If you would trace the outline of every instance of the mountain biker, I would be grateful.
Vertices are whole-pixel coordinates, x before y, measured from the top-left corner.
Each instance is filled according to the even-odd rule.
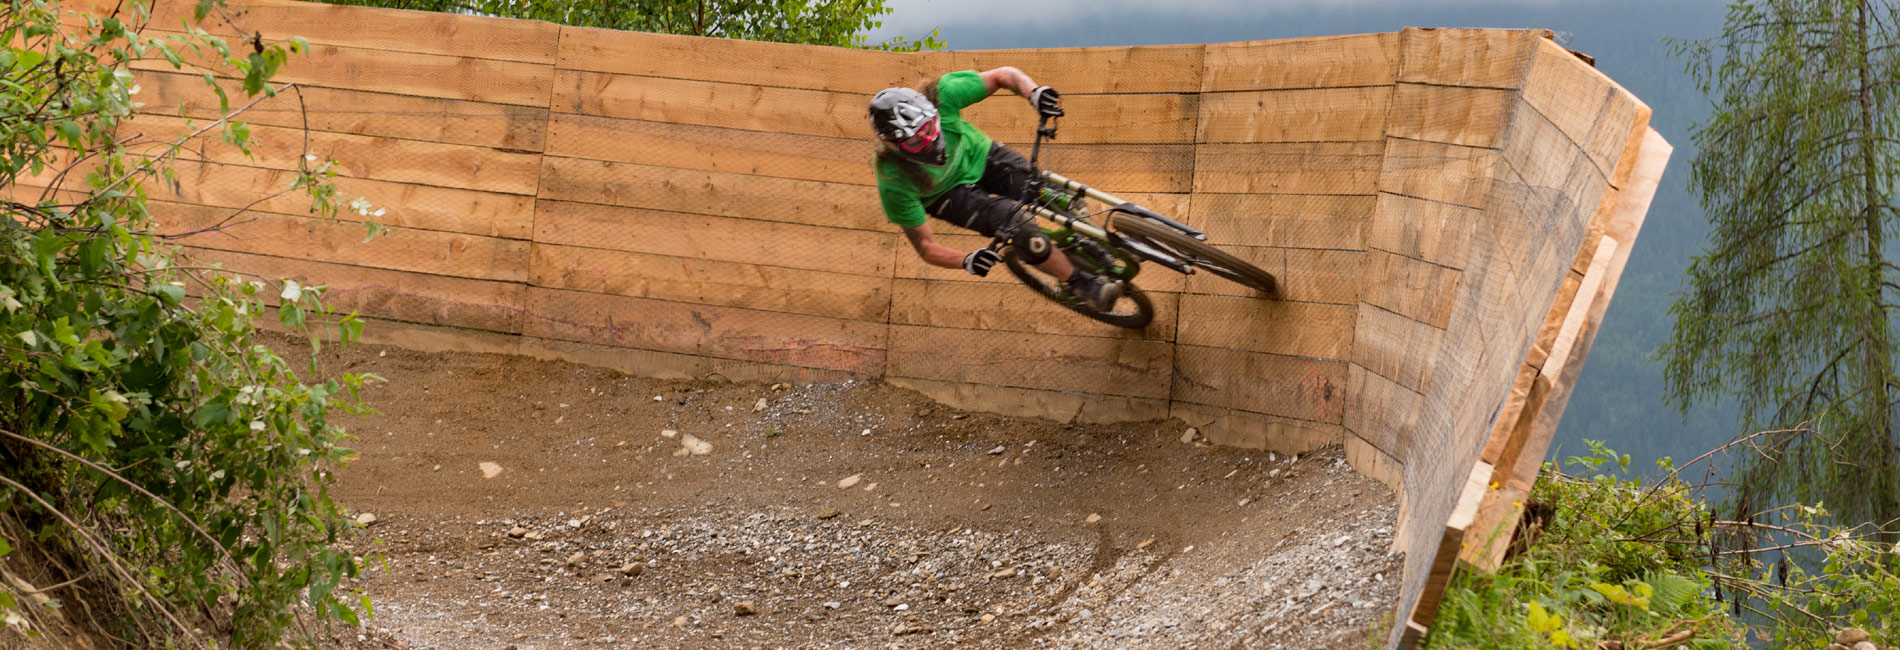
[[[1061,116],[1058,93],[1047,86],[1037,86],[1029,76],[1014,67],[1003,66],[982,72],[971,70],[946,73],[920,91],[903,87],[883,89],[870,100],[869,115],[880,146],[874,161],[882,206],[889,221],[901,227],[916,253],[928,264],[984,276],[1002,257],[987,247],[966,254],[936,242],[926,215],[995,238],[999,229],[1009,223],[1032,173],[1024,157],[997,142],[961,118],[961,111],[1004,87],[1029,100],[1042,116]],[[1122,285],[1074,267],[1058,249],[1037,267],[1068,285],[1071,293],[1099,311],[1109,311],[1122,294]]]

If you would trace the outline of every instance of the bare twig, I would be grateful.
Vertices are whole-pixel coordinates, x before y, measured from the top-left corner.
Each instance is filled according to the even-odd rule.
[[[188,526],[216,548],[227,562],[235,564],[236,560],[220,542],[203,529],[190,517],[165,500],[119,474],[111,469],[50,444],[0,428],[0,435],[24,442],[56,453],[94,469],[146,496],[167,510],[175,514]],[[236,571],[237,575],[242,579],[243,571]]]

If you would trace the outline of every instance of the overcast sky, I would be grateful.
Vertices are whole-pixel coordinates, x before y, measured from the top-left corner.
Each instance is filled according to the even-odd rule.
[[[884,17],[884,26],[870,34],[875,42],[894,34],[919,35],[941,26],[946,32],[975,23],[1004,23],[1030,28],[1045,28],[1082,17],[1101,18],[1107,16],[1127,17],[1158,16],[1176,20],[1204,20],[1214,24],[1233,19],[1254,20],[1273,15],[1308,15],[1324,13],[1402,11],[1409,13],[1433,9],[1475,9],[1489,6],[1503,8],[1550,8],[1573,3],[1562,0],[887,0],[893,11]]]

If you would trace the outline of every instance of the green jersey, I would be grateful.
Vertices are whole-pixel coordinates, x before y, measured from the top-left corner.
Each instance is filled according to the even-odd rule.
[[[914,227],[926,222],[925,206],[956,186],[978,182],[984,172],[991,142],[988,136],[960,117],[962,109],[986,98],[989,94],[980,75],[974,70],[947,73],[938,80],[936,97],[940,120],[941,136],[944,140],[946,160],[943,165],[920,165],[930,182],[930,187],[920,187],[893,161],[880,159],[875,163],[880,198],[888,221],[903,227]]]

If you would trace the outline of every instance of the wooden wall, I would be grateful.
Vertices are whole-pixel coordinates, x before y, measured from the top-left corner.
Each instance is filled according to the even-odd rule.
[[[147,187],[162,230],[176,234],[226,226],[183,239],[189,256],[237,270],[327,286],[333,303],[377,319],[370,337],[423,349],[497,351],[568,359],[657,376],[806,381],[876,376],[960,407],[1084,422],[1180,418],[1222,444],[1296,452],[1341,443],[1355,467],[1399,490],[1404,503],[1396,549],[1408,552],[1397,642],[1413,640],[1428,622],[1467,532],[1517,521],[1497,483],[1527,490],[1657,182],[1637,161],[1668,156],[1641,103],[1539,31],[1409,29],[1393,33],[1204,45],[907,54],[559,27],[547,23],[263,0],[234,1],[230,22],[275,41],[298,33],[313,45],[279,77],[297,86],[242,113],[258,142],[254,158],[210,138],[191,141],[176,184]],[[945,71],[1013,65],[1065,93],[1062,139],[1043,153],[1046,166],[1183,220],[1282,279],[1282,300],[1263,300],[1211,275],[1184,277],[1153,266],[1140,279],[1159,315],[1140,333],[1099,325],[1037,298],[1002,271],[987,279],[922,265],[877,206],[864,104],[879,88],[919,84]],[[140,63],[143,111],[126,133],[169,137],[202,127],[220,108],[198,70]],[[344,200],[363,197],[386,214],[319,220],[286,187],[306,152],[337,161]],[[965,112],[998,141],[1027,146],[1034,121],[1024,100],[1003,94]],[[191,3],[159,5],[147,34],[177,33]],[[939,237],[964,250],[984,243],[945,226]],[[4,190],[17,196],[52,183],[46,174]],[[366,244],[365,218],[391,228]],[[216,17],[205,28],[230,37],[239,31]],[[249,102],[227,78],[234,105]]]

